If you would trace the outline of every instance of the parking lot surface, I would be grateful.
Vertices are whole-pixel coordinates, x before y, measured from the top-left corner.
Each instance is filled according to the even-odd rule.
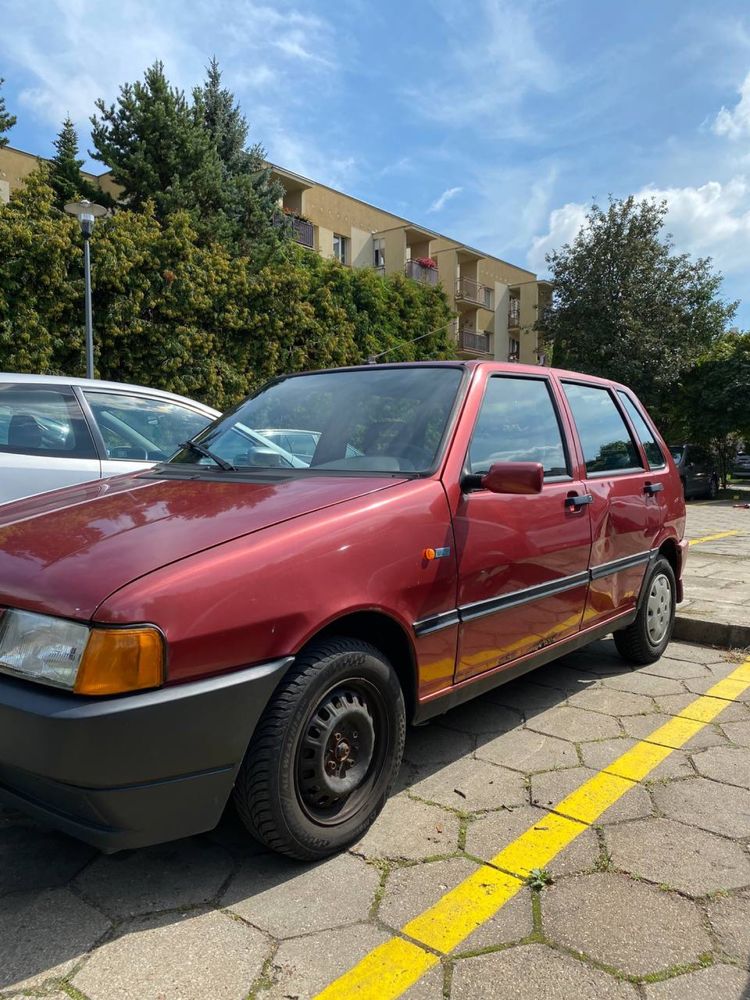
[[[658,664],[634,669],[618,657],[611,641],[605,641],[534,672],[409,733],[404,764],[397,788],[370,833],[348,852],[319,864],[303,865],[265,853],[248,839],[231,812],[214,833],[162,846],[107,857],[7,810],[0,810],[0,996],[42,995],[59,1000],[294,1000],[311,997],[526,998],[537,1000],[735,1000],[750,996],[750,667],[746,653],[674,641]],[[750,512],[730,513],[743,538]],[[705,547],[692,546],[691,560]]]

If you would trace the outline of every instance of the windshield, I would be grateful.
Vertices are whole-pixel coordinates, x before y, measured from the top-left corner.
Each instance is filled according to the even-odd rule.
[[[194,439],[236,469],[304,469],[391,473],[395,472],[424,473],[435,465],[462,375],[461,368],[424,367],[420,368],[381,368],[317,373],[290,377],[266,386]],[[181,449],[169,463],[217,467],[215,461],[190,449]]]

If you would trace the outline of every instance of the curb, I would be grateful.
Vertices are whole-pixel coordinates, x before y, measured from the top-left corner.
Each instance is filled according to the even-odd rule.
[[[675,620],[672,638],[683,641],[707,645],[711,645],[734,649],[750,647],[750,626],[703,620],[678,615]]]

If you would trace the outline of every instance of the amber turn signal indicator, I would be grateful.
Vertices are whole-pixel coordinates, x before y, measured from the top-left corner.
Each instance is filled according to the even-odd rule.
[[[117,629],[92,629],[78,672],[74,688],[75,693],[89,695],[116,694],[157,687],[163,683],[165,658],[164,641],[160,632],[154,628],[140,627]]]

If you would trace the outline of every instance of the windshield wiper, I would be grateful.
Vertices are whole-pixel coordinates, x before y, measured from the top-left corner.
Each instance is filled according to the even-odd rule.
[[[218,467],[225,471],[236,471],[236,466],[230,463],[219,456],[203,445],[192,440],[188,440],[179,446],[191,450],[197,453],[212,460]]]

